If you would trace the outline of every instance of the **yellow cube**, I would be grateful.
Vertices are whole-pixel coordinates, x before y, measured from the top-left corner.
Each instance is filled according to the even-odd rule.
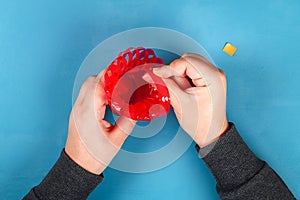
[[[237,49],[236,47],[231,44],[232,43],[227,42],[223,48],[223,51],[229,55],[232,56],[234,55]]]

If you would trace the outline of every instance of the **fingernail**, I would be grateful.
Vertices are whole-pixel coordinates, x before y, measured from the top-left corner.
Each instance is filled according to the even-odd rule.
[[[162,78],[164,77],[165,73],[166,69],[165,71],[164,65],[163,67],[157,68],[153,68],[153,73],[158,76]]]
[[[153,73],[159,76],[160,75],[159,71],[160,73],[160,68],[153,68]]]
[[[145,73],[142,77],[145,81],[151,84],[154,84],[154,82],[150,75],[147,73]]]

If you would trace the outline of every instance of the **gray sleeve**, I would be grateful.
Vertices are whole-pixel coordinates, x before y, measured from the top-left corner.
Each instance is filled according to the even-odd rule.
[[[216,185],[217,192],[222,199],[283,199],[287,200],[295,198],[286,185],[271,167],[265,162],[256,157],[254,154],[245,143],[238,133],[233,123],[230,123],[230,127],[226,134],[217,141],[201,149],[197,146],[196,148],[200,156],[204,161],[214,176],[217,182],[217,187]]]
[[[22,199],[27,200],[56,200],[60,199],[67,200],[78,200],[87,199],[88,195],[92,192],[103,179],[103,175],[95,175],[89,172],[82,168],[69,158],[65,151],[63,150],[58,160],[47,175],[40,184],[30,190],[30,192]]]

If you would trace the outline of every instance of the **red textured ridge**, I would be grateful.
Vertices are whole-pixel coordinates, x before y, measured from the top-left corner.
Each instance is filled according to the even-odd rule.
[[[161,67],[163,64],[163,60],[157,57],[152,49],[146,49],[142,47],[130,48],[120,53],[116,59],[110,64],[105,73],[104,78],[104,89],[108,100],[108,104],[113,112],[121,116],[125,116],[135,120],[142,120],[149,121],[152,119],[167,115],[170,110],[170,97],[168,89],[161,78],[152,73],[153,67]]]

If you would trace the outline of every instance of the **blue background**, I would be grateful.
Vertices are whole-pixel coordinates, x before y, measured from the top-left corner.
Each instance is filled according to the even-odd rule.
[[[172,1],[120,1],[65,1],[6,1],[0,0],[0,7],[0,160],[0,199],[19,199],[42,179],[57,159],[66,139],[67,133],[68,116],[72,105],[72,89],[77,70],[88,53],[99,43],[113,34],[136,27],[153,26],[169,28],[182,32],[192,37],[205,47],[218,65],[226,72],[228,80],[228,118],[235,122],[241,134],[248,144],[259,157],[266,160],[280,175],[295,195],[300,199],[300,147],[299,143],[300,131],[300,93],[299,82],[300,72],[299,68],[300,58],[299,54],[300,42],[300,0],[246,1],[212,1],[206,0]],[[159,171],[145,174],[129,174],[110,169],[105,170],[105,181],[92,193],[89,199],[218,199],[215,189],[215,181],[204,164],[197,156],[193,144],[182,157],[170,166]],[[222,52],[222,47],[229,40],[239,49],[233,58]]]

